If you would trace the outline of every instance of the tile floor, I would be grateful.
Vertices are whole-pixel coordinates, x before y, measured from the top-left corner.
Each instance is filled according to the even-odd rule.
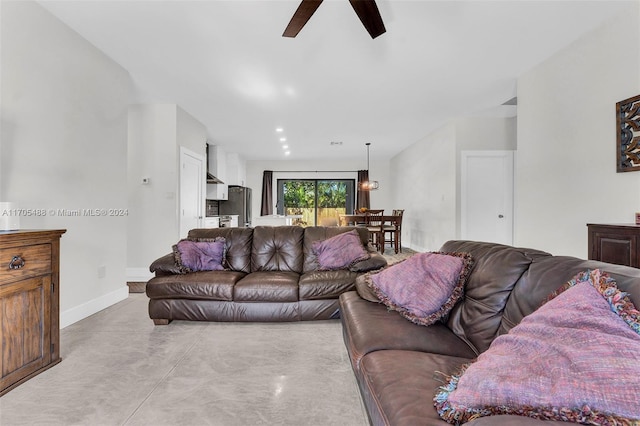
[[[290,323],[221,323],[173,322],[167,326],[154,326],[147,314],[147,297],[143,294],[131,294],[128,299],[62,330],[61,335],[62,362],[11,391],[0,398],[0,425],[323,425],[368,425],[367,419],[343,342],[340,321],[325,321]]]

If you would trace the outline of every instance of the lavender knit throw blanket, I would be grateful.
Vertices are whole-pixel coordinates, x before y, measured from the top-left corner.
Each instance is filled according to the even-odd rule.
[[[439,390],[434,402],[442,418],[453,424],[463,423],[478,417],[496,414],[513,414],[542,419],[567,421],[585,424],[612,425],[640,425],[640,314],[624,292],[619,291],[614,281],[599,270],[583,272],[572,280],[558,295],[527,317],[507,334],[497,337],[489,349],[478,357],[477,361],[464,367],[461,375],[451,376],[449,382]]]

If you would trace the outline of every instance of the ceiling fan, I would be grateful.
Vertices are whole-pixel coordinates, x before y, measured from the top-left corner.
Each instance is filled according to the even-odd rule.
[[[375,0],[349,0],[352,6],[365,28],[373,39],[386,32],[386,30],[377,6]],[[323,0],[302,0],[288,25],[283,33],[283,37],[296,37],[297,35],[321,4]]]

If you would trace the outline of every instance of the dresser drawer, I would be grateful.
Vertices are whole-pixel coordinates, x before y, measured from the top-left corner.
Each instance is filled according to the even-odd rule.
[[[27,278],[51,273],[51,257],[52,255],[51,244],[39,244],[35,245],[12,247],[0,249],[0,284],[4,284]],[[17,269],[11,269],[10,264],[17,266],[21,264],[24,262],[23,266]]]

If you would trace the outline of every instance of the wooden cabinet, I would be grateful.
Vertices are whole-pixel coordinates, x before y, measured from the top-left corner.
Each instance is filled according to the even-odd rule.
[[[594,260],[640,268],[640,253],[638,249],[640,242],[640,225],[630,224],[587,224],[588,230],[589,259]]]
[[[23,230],[19,231],[0,231],[0,396],[37,374],[60,362],[59,334],[59,239],[66,230]]]

